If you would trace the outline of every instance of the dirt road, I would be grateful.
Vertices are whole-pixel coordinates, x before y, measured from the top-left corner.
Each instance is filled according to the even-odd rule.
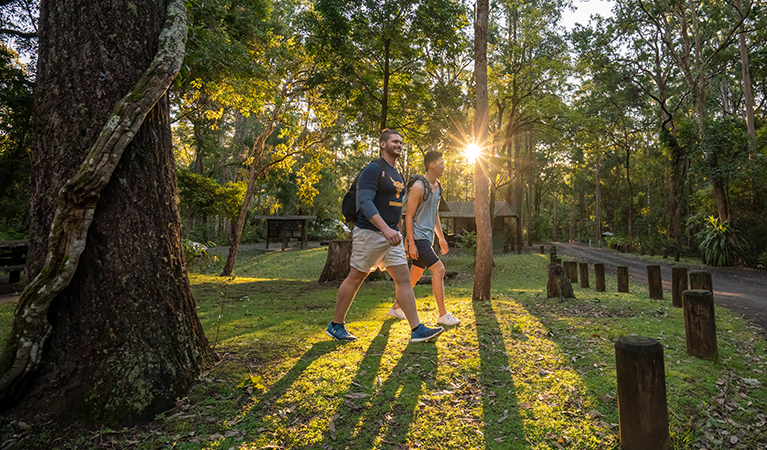
[[[615,275],[617,266],[628,266],[631,283],[647,284],[647,264],[661,265],[661,269],[665,295],[670,299],[671,293],[671,267],[686,267],[690,270],[704,270],[712,273],[712,278],[716,307],[722,306],[738,313],[751,323],[761,328],[764,334],[767,335],[767,272],[747,269],[724,269],[709,267],[695,267],[673,262],[663,263],[653,262],[649,263],[638,256],[625,255],[602,249],[592,248],[585,244],[555,243],[558,253],[577,259],[582,262],[600,262],[605,264],[605,271]]]

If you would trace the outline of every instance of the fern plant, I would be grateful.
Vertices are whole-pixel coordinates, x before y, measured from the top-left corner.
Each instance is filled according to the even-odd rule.
[[[732,230],[727,221],[721,221],[713,216],[709,216],[706,221],[705,228],[698,233],[696,237],[701,240],[699,248],[703,255],[706,264],[716,267],[724,267],[732,265],[734,252],[738,246],[737,241],[731,237]]]

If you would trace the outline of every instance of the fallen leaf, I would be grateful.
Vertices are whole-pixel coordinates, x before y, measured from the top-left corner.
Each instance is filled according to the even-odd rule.
[[[22,421],[20,421],[16,423],[18,427],[23,430],[29,430],[31,427],[26,423]]]
[[[530,402],[526,401],[525,402],[519,403],[519,405],[518,406],[523,409],[530,409],[532,408],[532,404]]]
[[[347,398],[354,399],[363,399],[370,396],[368,395],[370,394],[362,393],[349,393],[351,394],[347,394],[343,397]]]
[[[328,425],[328,430],[330,435],[333,440],[336,440],[336,436],[335,432],[336,432],[334,423],[332,419],[330,419]]]
[[[591,410],[587,412],[587,417],[591,419],[594,419],[602,416],[602,414],[595,410]]]

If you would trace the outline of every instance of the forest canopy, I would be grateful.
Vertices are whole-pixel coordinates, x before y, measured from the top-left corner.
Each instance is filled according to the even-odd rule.
[[[520,219],[506,236],[507,248],[539,241],[573,239],[597,243],[609,231],[605,244],[623,245],[632,250],[666,250],[701,256],[711,265],[767,265],[767,170],[765,108],[767,104],[767,60],[764,4],[750,1],[726,3],[703,0],[675,3],[646,0],[617,0],[609,14],[566,29],[562,18],[574,5],[560,0],[508,1],[491,1],[488,34],[489,143],[480,155],[489,165],[490,199],[507,201]],[[406,145],[398,164],[405,177],[422,170],[422,157],[430,149],[444,152],[447,170],[442,180],[446,200],[473,201],[473,162],[464,152],[474,138],[473,4],[459,0],[286,0],[190,0],[186,2],[190,22],[186,58],[169,94],[184,238],[223,245],[262,241],[265,230],[257,215],[314,215],[310,239],[344,237],[340,200],[359,168],[377,156],[377,137],[382,128],[400,129]],[[0,1],[0,239],[22,238],[28,234],[30,153],[36,58],[37,4],[32,0]]]

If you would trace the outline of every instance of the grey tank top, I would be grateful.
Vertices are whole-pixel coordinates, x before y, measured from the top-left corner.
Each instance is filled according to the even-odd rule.
[[[440,200],[439,190],[433,190],[431,194],[423,204],[419,204],[420,211],[417,211],[413,221],[414,233],[414,239],[421,240],[426,240],[433,243],[435,222]],[[424,184],[419,179],[420,184]],[[423,189],[428,189],[425,185]]]

